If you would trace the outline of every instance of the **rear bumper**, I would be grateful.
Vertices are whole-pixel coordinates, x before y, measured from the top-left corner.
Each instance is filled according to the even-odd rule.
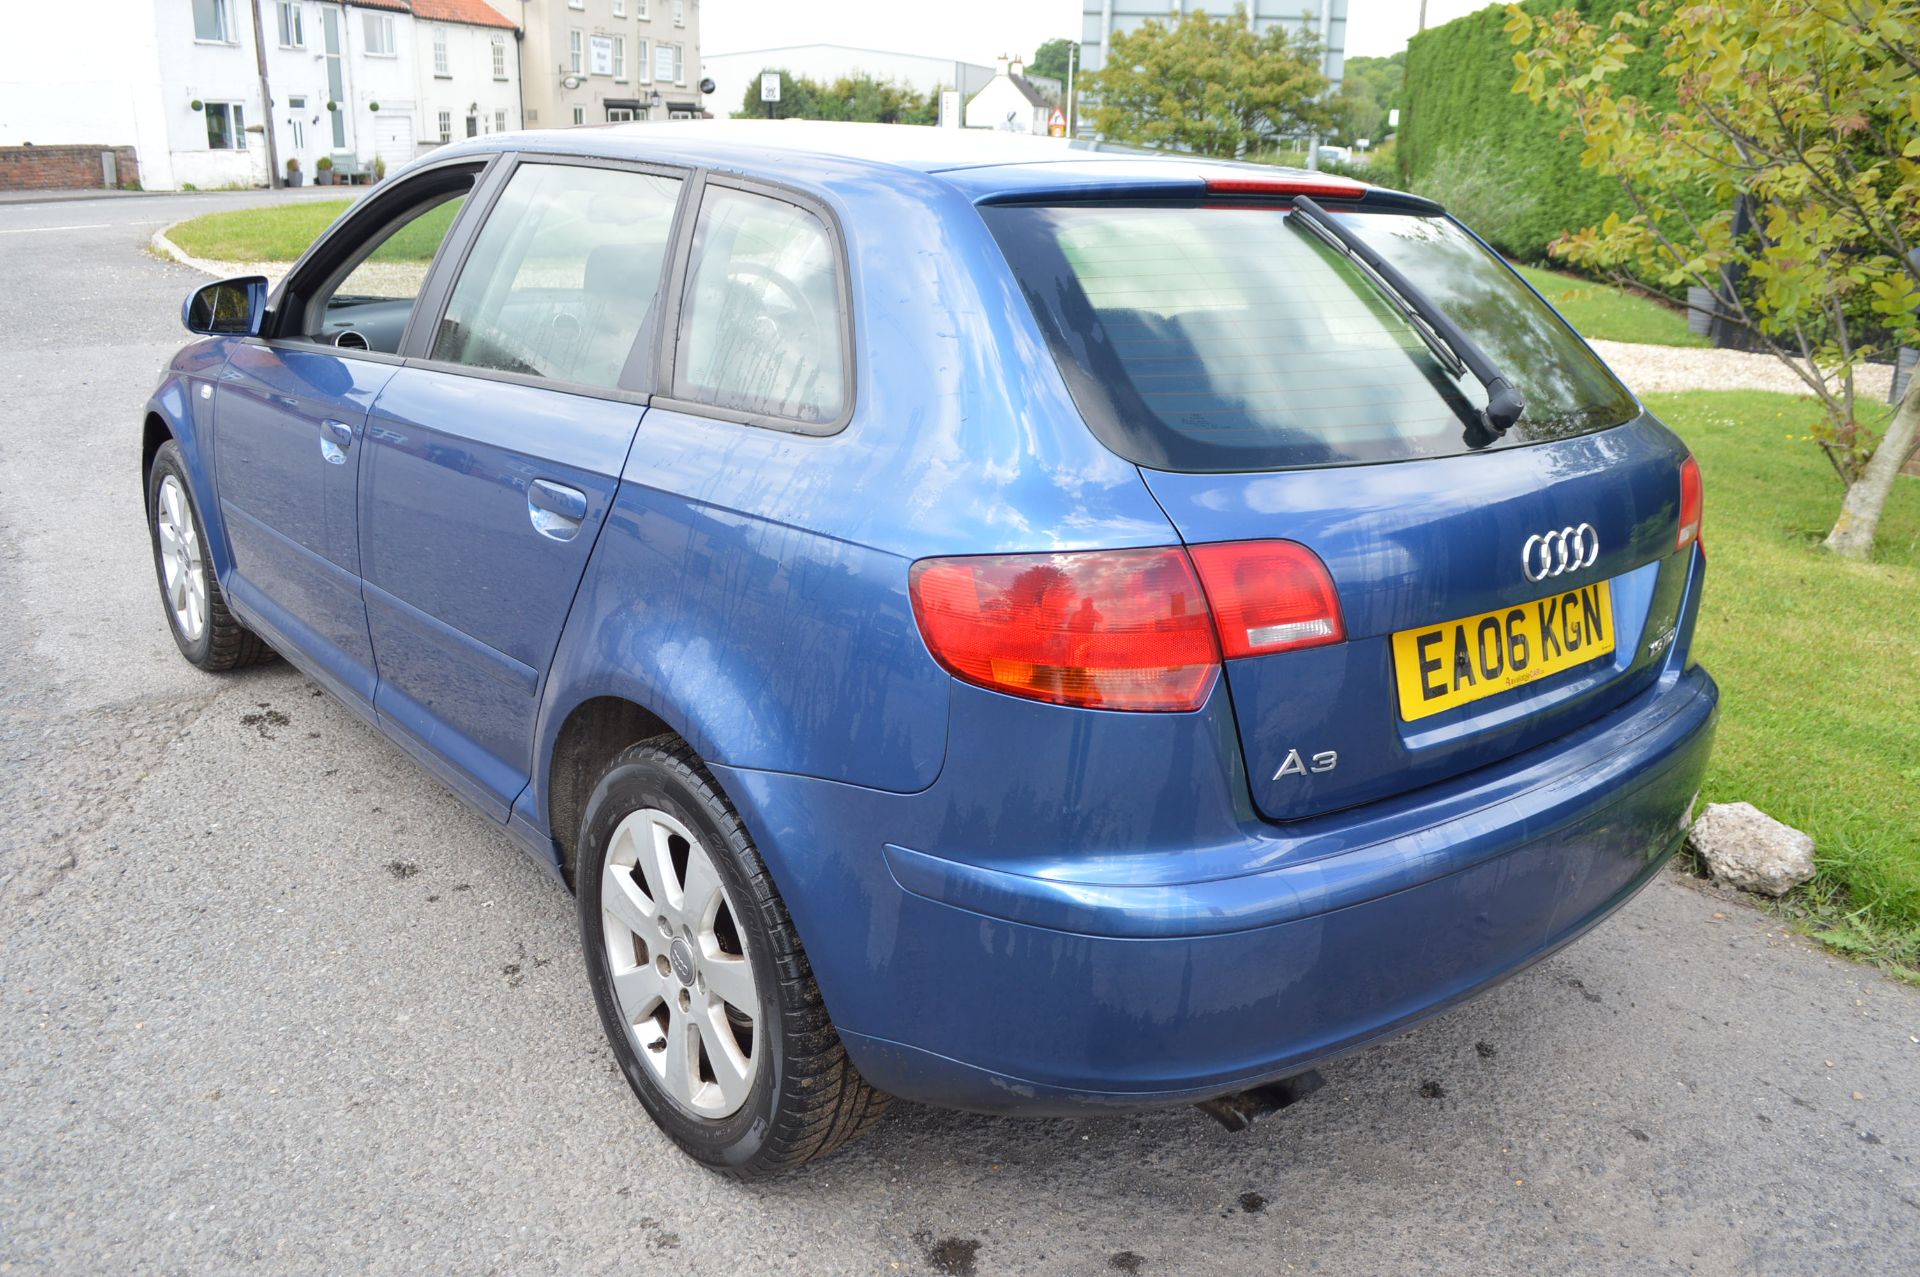
[[[910,1099],[982,1111],[1057,1114],[1191,1102],[1292,1074],[1453,1006],[1574,940],[1634,895],[1676,849],[1705,767],[1718,708],[1714,682],[1699,668],[1673,673],[1616,713],[1481,776],[1374,809],[1281,827],[1239,820],[1233,846],[1116,848],[1107,856],[956,857],[913,848],[953,844],[942,833],[969,827],[951,794],[886,795],[792,777],[715,768],[757,835],[801,929],[830,1010],[857,1065],[875,1086]],[[1123,844],[1131,821],[1111,827]],[[1206,873],[1231,862],[1242,872]]]

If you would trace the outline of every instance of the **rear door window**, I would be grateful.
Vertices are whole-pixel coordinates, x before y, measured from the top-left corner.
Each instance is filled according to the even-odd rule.
[[[678,336],[674,396],[748,416],[781,419],[812,426],[828,426],[843,416],[848,398],[845,317],[836,246],[820,218],[799,205],[750,191],[711,185],[705,190],[691,254]]]
[[[1284,207],[1163,205],[999,206],[983,210],[1046,334],[1083,417],[1110,448],[1141,464],[1172,470],[1232,471],[1385,461],[1465,452],[1481,441],[1466,425],[1487,400],[1474,377],[1451,375],[1408,323],[1344,255],[1292,226]],[[1631,397],[1570,330],[1505,265],[1444,216],[1336,211],[1472,336],[1526,397],[1526,411],[1513,429],[1490,446],[1505,447],[1580,434],[1625,422],[1638,411]]]
[[[630,170],[529,161],[516,169],[491,211],[466,260],[434,337],[431,355],[436,360],[600,389],[620,386],[629,361],[651,365],[651,344],[637,341],[654,312],[682,183],[680,178]]]

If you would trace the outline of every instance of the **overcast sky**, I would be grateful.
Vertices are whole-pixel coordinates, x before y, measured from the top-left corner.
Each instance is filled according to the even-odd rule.
[[[724,53],[806,43],[835,43],[991,64],[1002,52],[1030,56],[1037,44],[1056,36],[1074,37],[1079,31],[1082,0],[969,0],[959,4],[929,0],[836,0],[823,4],[796,4],[789,0],[703,0],[701,42],[705,52]],[[1420,0],[1349,0],[1348,55],[1386,55],[1401,49],[1417,25]],[[1428,24],[1435,25],[1485,6],[1490,0],[1428,0]],[[1215,0],[1214,9],[1231,9],[1232,0]],[[1302,0],[1303,7],[1317,7],[1317,0]]]

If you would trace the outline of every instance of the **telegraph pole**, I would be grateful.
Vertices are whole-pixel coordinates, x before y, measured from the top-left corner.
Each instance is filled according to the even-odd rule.
[[[267,66],[266,43],[261,11],[260,0],[250,0],[255,38],[257,64],[262,101],[263,131],[267,152],[269,184],[270,189],[280,189],[283,184],[283,177],[278,164],[273,101],[271,93]]]

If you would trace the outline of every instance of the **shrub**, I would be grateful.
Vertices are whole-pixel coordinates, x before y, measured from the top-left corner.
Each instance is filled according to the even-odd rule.
[[[1509,197],[1531,194],[1529,209],[1506,218],[1501,237],[1461,209],[1461,217],[1511,255],[1534,263],[1547,260],[1547,245],[1564,232],[1603,222],[1610,212],[1627,213],[1618,183],[1581,166],[1582,141],[1576,136],[1562,136],[1567,121],[1512,92],[1516,68],[1502,8],[1490,7],[1414,36],[1408,50],[1396,155],[1404,180],[1414,189],[1427,193],[1435,167],[1461,165],[1461,157],[1449,154],[1464,144],[1480,142],[1512,178]],[[1538,16],[1573,7],[1589,20],[1605,27],[1616,12],[1633,9],[1639,0],[1526,0],[1521,8]],[[1677,103],[1672,81],[1661,78],[1656,67],[1634,67],[1620,80],[1621,88],[1669,109]]]
[[[1453,143],[1441,152],[1412,186],[1416,192],[1441,203],[1453,214],[1500,250],[1514,256],[1526,256],[1531,243],[1525,239],[1542,199],[1510,153],[1497,149],[1486,137],[1473,137]]]

